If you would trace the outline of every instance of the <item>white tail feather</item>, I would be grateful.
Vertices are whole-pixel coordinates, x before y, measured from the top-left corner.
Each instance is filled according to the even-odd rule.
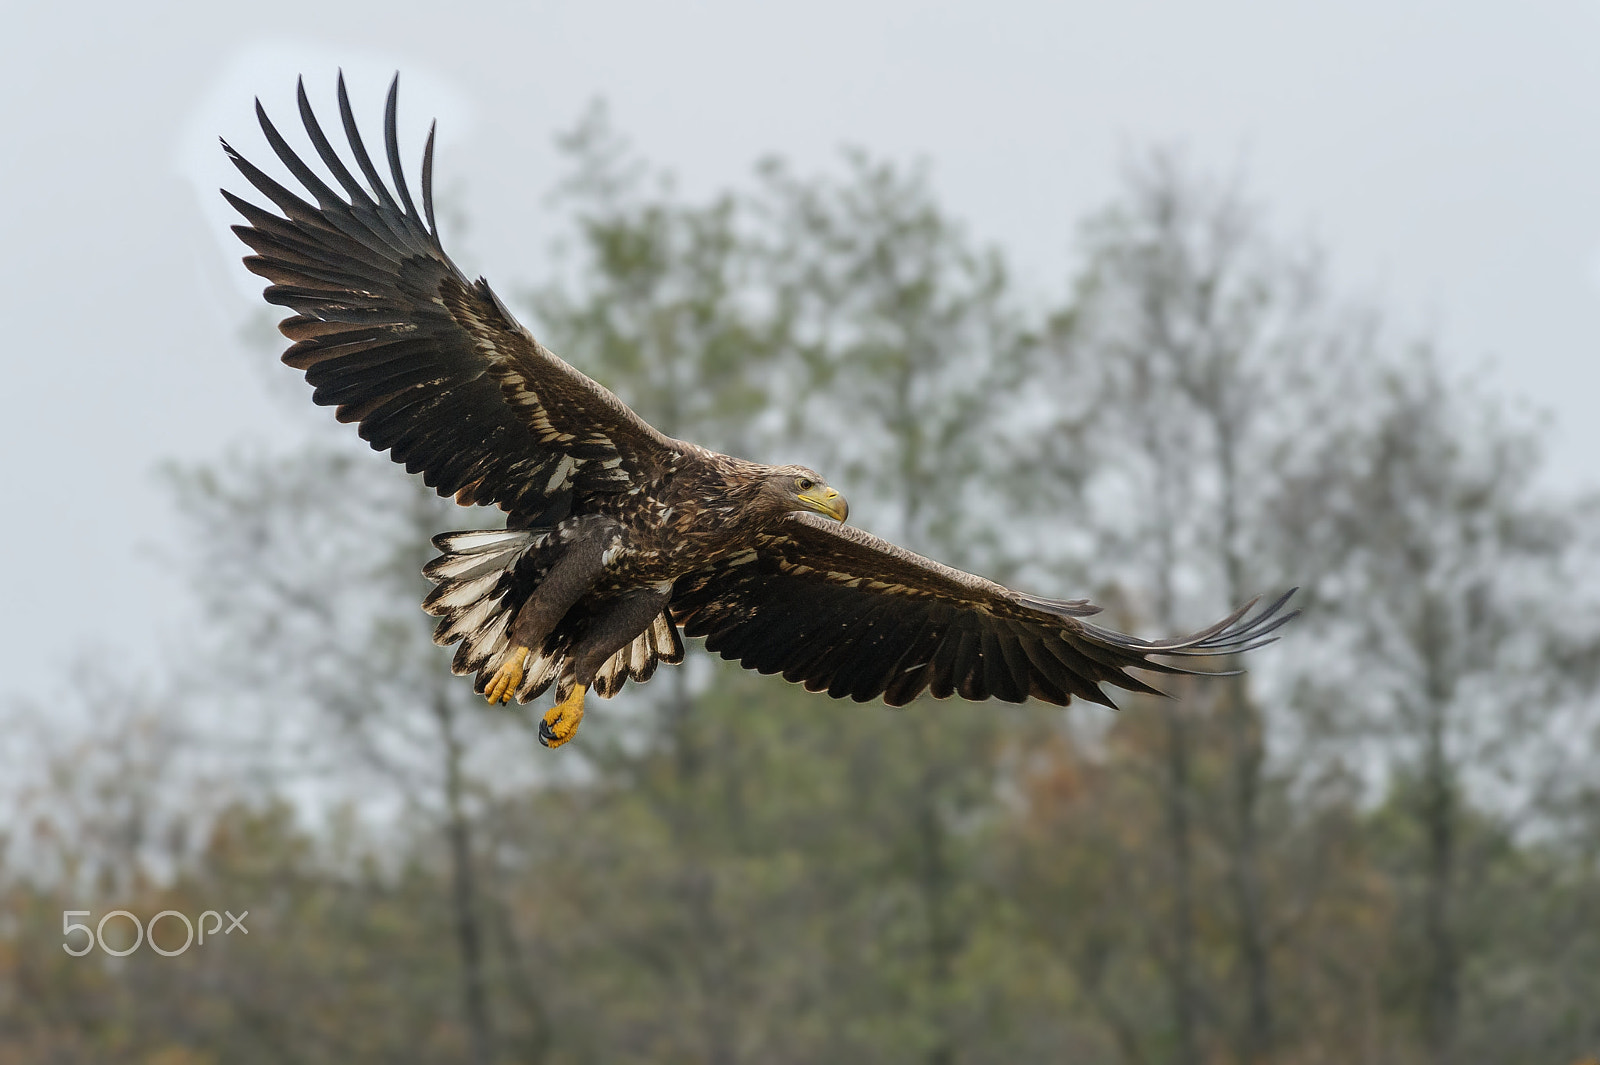
[[[525,667],[525,676],[517,694],[518,702],[524,702],[543,693],[555,678],[561,659],[559,655],[546,656],[540,653],[532,656]]]
[[[435,642],[447,645],[458,639],[476,634],[502,611],[503,597],[485,597],[474,602],[466,609],[452,618],[442,637],[436,636]]]
[[[423,602],[424,611],[442,618],[432,637],[440,646],[462,641],[452,661],[452,671],[458,675],[479,672],[489,660],[502,657],[508,645],[507,632],[514,612],[506,577],[526,551],[543,541],[545,534],[521,531],[495,530],[440,534],[433,543],[446,553],[427,564],[422,573],[438,585]]]
[[[650,648],[656,658],[669,664],[675,664],[683,660],[683,647],[677,629],[666,612],[662,612],[647,631],[650,641]]]
[[[652,664],[654,656],[651,651],[651,644],[650,633],[646,631],[632,641],[627,650],[628,654],[627,667],[630,676],[636,680],[642,680],[647,676],[646,669]]]
[[[468,635],[467,639],[452,665],[453,672],[460,676],[482,669],[485,661],[493,656],[503,657],[503,652],[510,646],[505,634],[511,619],[511,611],[507,609],[498,614],[489,624],[476,633]]]
[[[435,581],[449,581],[468,580],[485,574],[503,572],[516,557],[516,552],[509,551],[497,554],[475,554],[459,556],[446,556],[435,560],[424,569],[424,576]]]
[[[625,647],[614,654],[598,669],[594,681],[594,691],[600,696],[609,698],[619,690],[627,678],[627,665],[629,648]]]
[[[434,537],[433,543],[440,550],[452,555],[474,553],[512,544],[520,546],[531,538],[527,532],[501,529],[447,533]]]
[[[440,586],[437,594],[429,597],[430,606],[437,608],[437,614],[454,614],[464,610],[475,601],[493,592],[504,571],[497,569],[485,575]]]

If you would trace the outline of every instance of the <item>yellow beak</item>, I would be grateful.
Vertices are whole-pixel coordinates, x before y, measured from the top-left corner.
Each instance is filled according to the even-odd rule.
[[[842,523],[846,521],[849,508],[847,502],[835,489],[819,486],[810,490],[800,493],[798,498],[807,508],[826,515]]]

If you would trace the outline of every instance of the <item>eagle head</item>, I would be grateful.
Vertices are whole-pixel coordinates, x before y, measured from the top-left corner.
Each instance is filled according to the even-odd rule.
[[[762,488],[763,501],[782,513],[804,510],[823,514],[842,523],[847,519],[849,509],[846,500],[813,470],[800,465],[786,465],[773,468],[766,475]]]

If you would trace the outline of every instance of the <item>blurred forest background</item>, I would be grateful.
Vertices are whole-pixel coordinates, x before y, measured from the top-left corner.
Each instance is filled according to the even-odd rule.
[[[242,449],[167,478],[187,536],[169,551],[174,594],[193,589],[196,622],[161,679],[130,691],[117,664],[86,656],[59,668],[73,716],[7,705],[0,876],[0,1063],[510,1062],[1303,1063],[1589,1062],[1600,1056],[1600,568],[1595,501],[1541,494],[1538,423],[1444,370],[1425,338],[1393,335],[1378,310],[1330,290],[1317,250],[1273,232],[1245,190],[1156,152],[1130,162],[1117,198],[1083,225],[1071,284],[1017,278],[936,201],[924,174],[856,153],[820,176],[764,163],[746,184],[708,202],[687,201],[595,112],[563,142],[571,168],[554,195],[571,231],[540,285],[494,280],[541,338],[669,433],[758,458],[813,464],[848,495],[856,522],[928,555],[1043,593],[1096,596],[1111,623],[1146,635],[1187,631],[1255,594],[1300,585],[1303,616],[1238,679],[1171,683],[1175,701],[1121,696],[1122,710],[920,702],[901,711],[832,701],[703,655],[592,710],[577,743],[554,754],[537,746],[534,708],[489,710],[452,676],[418,606],[431,534],[495,520],[439,500],[339,427],[294,454]],[[226,910],[249,927],[175,956],[63,952],[63,912]],[[285,403],[308,405],[296,374],[268,367]],[[266,311],[241,334],[275,363]],[[133,942],[121,919],[103,929],[113,950]],[[166,922],[155,940],[175,950],[182,927]]]

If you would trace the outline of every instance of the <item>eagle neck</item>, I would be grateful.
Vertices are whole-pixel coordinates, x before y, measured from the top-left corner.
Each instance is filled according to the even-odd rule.
[[[783,516],[786,508],[772,506],[768,480],[769,468],[749,461],[737,461],[725,471],[722,493],[725,505],[738,526],[749,530],[764,529]]]

